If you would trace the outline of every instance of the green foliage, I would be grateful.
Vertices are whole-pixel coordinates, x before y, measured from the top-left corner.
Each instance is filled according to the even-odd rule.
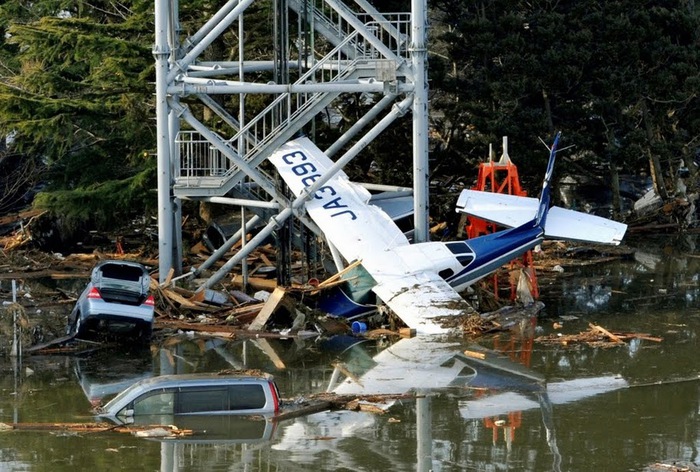
[[[112,212],[128,214],[142,211],[146,194],[138,189],[144,186],[143,175],[154,176],[143,157],[144,152],[155,148],[155,126],[153,101],[154,63],[151,51],[152,37],[152,2],[134,1],[115,4],[108,2],[73,2],[49,1],[25,2],[14,0],[0,6],[0,24],[7,33],[4,50],[12,53],[0,78],[0,136],[12,136],[11,151],[46,164],[48,186],[36,202],[74,224],[92,222],[99,225],[118,224],[120,220],[107,216]],[[126,183],[135,179],[141,183],[136,187]],[[155,178],[151,178],[150,188],[155,188]]]
[[[529,177],[542,172],[546,155],[538,138],[549,140],[556,130],[564,130],[565,143],[577,146],[570,156],[585,156],[587,168],[617,166],[634,173],[647,171],[649,156],[656,156],[671,172],[682,156],[687,160],[697,152],[700,121],[700,15],[685,2],[646,2],[643,9],[633,0],[603,1],[596,0],[548,2],[431,0],[430,36],[431,170],[446,175],[474,175],[473,164],[485,156],[490,143],[500,143],[501,136],[508,135],[513,159]],[[155,162],[142,156],[155,148],[152,0],[97,1],[39,0],[7,0],[0,5],[0,136],[12,136],[10,152],[46,166],[48,187],[36,202],[76,224],[106,225],[142,208],[154,201]],[[409,185],[411,156],[410,117],[400,119],[347,170],[359,179],[373,176],[384,183]],[[254,1],[245,13],[246,59],[272,59],[273,1]],[[318,121],[315,127],[319,144],[332,142],[373,104],[354,97],[342,97],[333,111],[342,117],[339,127]],[[193,0],[179,4],[183,37],[194,33],[224,2]],[[204,52],[202,59],[238,59],[238,28],[230,28]],[[233,131],[193,99],[182,98],[202,120],[225,136]],[[247,114],[261,110],[273,97],[251,94],[245,98]],[[411,3],[405,0],[373,2],[381,11],[408,11]],[[238,109],[237,96],[218,97],[230,111]],[[272,76],[263,72],[247,80],[266,81]]]
[[[564,130],[565,144],[576,144],[574,154],[597,156],[596,162],[585,164],[606,166],[609,161],[617,162],[624,171],[637,172],[648,162],[649,154],[657,154],[669,170],[682,154],[699,145],[695,139],[700,106],[697,95],[700,64],[700,16],[683,2],[647,2],[643,8],[633,1],[597,1],[529,2],[499,0],[468,3],[439,0],[430,4],[435,13],[434,40],[445,50],[450,62],[444,74],[432,75],[431,87],[437,92],[432,108],[444,114],[444,125],[453,129],[440,132],[451,137],[446,153],[467,164],[476,145],[484,156],[489,142],[498,143],[503,135],[509,136],[511,155],[519,165],[541,169],[545,154],[537,138],[549,139],[556,130]]]
[[[42,192],[37,195],[34,203],[36,207],[50,212],[60,218],[66,231],[70,233],[82,228],[109,229],[126,221],[135,216],[154,214],[156,205],[152,183],[155,178],[155,168],[150,168],[124,180],[110,180],[87,187],[83,187],[72,190],[59,190],[51,192]]]

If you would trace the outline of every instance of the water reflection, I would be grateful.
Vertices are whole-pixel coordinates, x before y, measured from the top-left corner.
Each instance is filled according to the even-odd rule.
[[[154,368],[149,350],[142,349],[128,352],[106,352],[98,351],[89,355],[79,356],[74,359],[74,369],[75,375],[89,403],[94,407],[104,404],[108,400],[135,382],[154,376]]]
[[[477,344],[463,339],[414,338],[395,340],[342,336],[330,338],[227,340],[180,335],[145,350],[131,352],[97,351],[80,356],[30,356],[19,367],[5,360],[0,366],[0,422],[93,422],[91,408],[134,380],[169,373],[212,372],[227,369],[257,369],[274,374],[283,397],[300,399],[325,391],[356,395],[375,393],[411,393],[415,395],[383,404],[384,414],[356,411],[323,412],[284,421],[227,417],[178,419],[183,427],[189,426],[198,433],[190,438],[154,440],[114,433],[86,435],[17,431],[0,434],[0,469],[7,470],[133,470],[133,463],[146,470],[453,470],[536,471],[641,470],[654,463],[674,459],[697,462],[700,439],[700,367],[697,360],[700,311],[697,307],[699,258],[693,256],[695,239],[647,241],[630,257],[588,267],[573,267],[541,289],[546,309],[521,331],[479,339]],[[581,345],[553,345],[534,341],[538,336],[561,332],[569,334],[588,330],[588,323],[597,323],[612,331],[645,333],[663,340],[635,339],[613,349]],[[485,360],[473,355],[485,351]]]
[[[639,245],[629,257],[593,267],[572,267],[567,269],[566,274],[560,279],[561,285],[553,290],[543,290],[545,300],[549,299],[548,307],[556,306],[557,314],[585,314],[655,310],[663,306],[677,309],[681,307],[695,309],[700,299],[700,285],[697,280],[700,269],[700,256],[694,254],[698,235],[670,235],[665,237],[628,243]],[[557,297],[556,303],[551,297]]]

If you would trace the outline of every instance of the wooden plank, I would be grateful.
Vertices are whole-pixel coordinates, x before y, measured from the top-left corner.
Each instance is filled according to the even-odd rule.
[[[631,336],[633,336],[638,339],[646,340],[656,342],[662,342],[664,338],[658,337],[654,337],[649,335],[643,334],[635,334]]]
[[[277,369],[282,370],[287,369],[285,364],[276,352],[267,339],[258,338],[251,341],[273,362],[273,363]]]
[[[620,337],[615,335],[604,328],[600,326],[589,323],[589,327],[592,329],[601,333],[608,337],[613,341],[617,343],[623,343],[623,341]]]
[[[182,430],[170,425],[113,425],[106,423],[0,423],[0,431],[10,430],[33,431],[64,431],[84,433],[115,432],[128,433],[133,434],[138,432],[145,433],[158,431],[162,431],[168,436],[187,436],[192,435],[192,430]]]
[[[273,266],[272,262],[270,260],[264,253],[260,252],[258,255],[265,265],[269,266]]]
[[[172,281],[173,276],[175,271],[174,268],[170,268],[170,270],[169,270],[165,280],[161,285],[161,287],[167,287]]]
[[[264,306],[264,301],[259,303],[254,303],[237,307],[230,310],[227,313],[228,316],[235,316],[255,311],[260,311]]]
[[[165,289],[162,293],[168,298],[180,304],[181,307],[192,309],[200,309],[200,307],[196,304],[173,291]]]
[[[260,290],[273,291],[277,287],[277,283],[276,279],[267,279],[255,277],[248,277],[248,285],[256,290]],[[243,277],[237,273],[232,279],[232,283],[234,286],[241,287],[243,286]]]
[[[322,289],[328,289],[344,283],[349,282],[358,278],[358,276],[354,276],[347,279],[340,279],[329,282],[324,281],[317,285],[312,292],[312,294],[316,294]]]
[[[284,408],[281,408],[279,413],[273,418],[273,421],[278,422],[312,414],[324,411],[329,410],[333,407],[333,403],[329,401],[313,400],[303,404],[296,404],[284,405]]]
[[[356,260],[341,271],[337,273],[325,280],[319,283],[318,288],[322,288],[337,280],[347,273],[351,270],[360,265],[363,262],[360,260]]]
[[[485,353],[474,351],[469,350],[465,350],[464,352],[465,356],[476,359],[480,359],[482,360],[486,359],[486,357]]]
[[[276,287],[273,292],[265,303],[265,304],[248,328],[249,331],[262,331],[266,323],[283,299],[286,294],[285,288]]]
[[[400,336],[406,338],[411,338],[415,336],[416,336],[416,329],[410,328],[400,328],[399,331]]]

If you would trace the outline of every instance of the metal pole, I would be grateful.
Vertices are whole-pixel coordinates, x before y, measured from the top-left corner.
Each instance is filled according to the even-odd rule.
[[[13,310],[14,340],[12,348],[15,352],[10,354],[15,355],[14,370],[13,368],[14,378],[14,415],[13,417],[14,423],[18,423],[18,402],[19,394],[18,390],[20,366],[20,359],[17,355],[16,349],[17,347],[17,319],[16,321],[17,313],[16,306]],[[12,297],[13,305],[17,304],[17,297],[16,282],[13,278],[12,283]]]
[[[173,242],[172,255],[173,259],[174,275],[181,275],[183,263],[182,238],[182,203],[180,199],[173,197]],[[177,60],[180,53],[180,49],[179,36],[180,32],[179,13],[179,0],[171,0],[171,7],[169,11],[169,21],[168,42],[171,52],[169,59],[170,67],[173,67]],[[171,162],[170,170],[171,180],[170,187],[174,184],[174,177],[180,174],[179,150],[175,139],[179,132],[180,128],[179,117],[169,109],[168,121],[169,121],[170,152]],[[173,100],[179,101],[179,97],[173,97]]]
[[[238,17],[254,0],[244,0],[225,15],[223,19],[214,25],[203,38],[195,44],[192,44],[184,58],[180,59],[177,64],[177,68],[173,68],[170,72],[169,81],[174,80],[176,76],[186,70],[189,65],[193,63],[196,59],[209,45],[226,31],[229,27]]]
[[[431,399],[428,392],[420,391],[416,397],[416,435],[417,443],[416,447],[417,461],[416,471],[420,472],[428,472],[433,470],[432,463],[432,416]]]
[[[170,142],[167,95],[167,85],[168,63],[170,52],[168,44],[169,0],[155,0],[155,43],[153,49],[156,65],[156,107],[157,141],[158,204],[159,250],[159,279],[162,283],[173,266],[173,202],[171,196],[171,173]]]
[[[17,359],[18,353],[18,345],[17,322],[17,309],[15,305],[16,303],[16,282],[13,278],[12,284],[13,316],[13,342],[11,348],[10,355]],[[15,364],[16,367],[16,361]]]
[[[245,207],[241,207],[241,248],[245,248],[247,241],[247,233],[246,216]],[[248,269],[247,258],[243,258],[241,262],[242,278],[242,285],[244,292],[248,285],[248,276],[249,278]]]
[[[411,4],[412,16],[411,58],[414,76],[413,127],[413,163],[414,185],[414,219],[415,225],[414,242],[425,242],[429,240],[429,219],[428,215],[429,193],[428,133],[428,85],[426,69],[427,65],[426,33],[427,19],[427,0],[412,0]]]
[[[242,238],[244,228],[242,227],[234,234],[220,247],[202,264],[197,269],[192,272],[195,277],[201,274],[205,270],[209,269],[212,265],[222,257],[234,246],[236,242]],[[247,226],[254,227],[261,219],[258,215],[254,215],[247,223]]]
[[[368,112],[357,121],[339,138],[324,152],[328,157],[332,157],[366,126],[372,122],[380,113],[396,99],[397,95],[395,94],[390,94],[385,96]]]

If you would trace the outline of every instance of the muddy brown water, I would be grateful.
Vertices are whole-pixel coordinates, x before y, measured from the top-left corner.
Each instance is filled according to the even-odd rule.
[[[556,277],[542,277],[541,292],[546,307],[534,322],[534,337],[507,334],[479,339],[478,345],[505,353],[510,364],[496,368],[468,362],[460,353],[475,346],[468,340],[405,340],[400,344],[349,337],[235,341],[205,340],[185,333],[151,349],[126,352],[96,350],[78,355],[25,357],[20,364],[0,359],[0,423],[92,422],[91,408],[137,379],[170,372],[209,372],[234,368],[257,368],[274,374],[283,396],[297,398],[331,388],[360,389],[333,368],[339,362],[361,382],[368,393],[412,389],[418,398],[397,401],[382,415],[360,412],[324,412],[276,423],[221,416],[188,423],[197,434],[189,438],[173,440],[142,439],[125,433],[82,433],[31,431],[0,432],[0,470],[145,470],[181,471],[224,470],[267,471],[271,470],[568,471],[674,470],[700,463],[700,365],[698,361],[700,325],[697,237],[629,238],[626,244],[637,249],[633,258],[582,268],[568,268]],[[612,331],[642,333],[663,339],[659,342],[636,338],[614,348],[579,344],[559,345],[537,341],[539,336],[584,332],[592,322]],[[545,390],[533,385],[532,378],[541,376],[547,381]]]

